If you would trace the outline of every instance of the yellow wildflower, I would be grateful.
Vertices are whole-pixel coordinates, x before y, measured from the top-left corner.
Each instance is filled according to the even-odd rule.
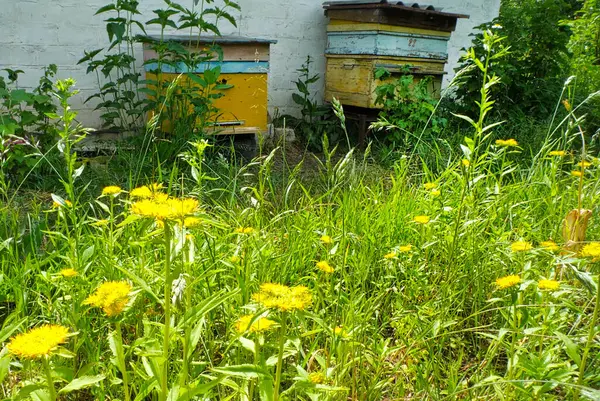
[[[426,182],[428,183],[424,183],[423,185],[426,191],[427,190],[431,190],[436,188],[437,186],[437,184],[433,182]]]
[[[571,106],[568,100],[569,99],[564,99],[562,102],[563,105],[568,112],[572,111],[571,110]]]
[[[254,233],[255,231],[255,229],[251,227],[237,227],[234,232],[238,234],[244,234],[248,235]]]
[[[438,189],[433,189],[435,190],[431,190],[430,194],[435,197],[439,196],[441,195],[441,191]]]
[[[260,332],[268,330],[277,323],[275,321],[262,317],[257,318],[253,321],[254,315],[244,315],[239,318],[235,325],[237,331],[242,334],[248,331],[253,332]]]
[[[562,157],[566,156],[567,152],[563,150],[554,150],[549,152],[549,156],[553,156]]]
[[[100,219],[102,220],[98,220],[92,223],[91,224],[96,227],[103,227],[108,225],[109,224],[109,220],[105,219]]]
[[[511,139],[504,140],[500,139],[496,140],[495,144],[498,146],[509,147],[516,147],[518,146],[518,142],[514,139],[511,138]]]
[[[499,289],[506,289],[514,286],[520,283],[522,281],[521,280],[520,276],[516,275],[509,275],[509,276],[498,278],[495,282]]]
[[[201,219],[197,217],[186,217],[183,221],[184,228],[185,227],[189,227],[187,228],[196,227],[202,224],[202,219]]]
[[[583,176],[583,172],[579,170],[573,170],[572,172],[571,170],[571,175],[575,177],[581,177]]]
[[[241,259],[239,256],[235,255],[234,255],[229,258],[229,261],[234,264],[238,263],[242,260]]]
[[[333,243],[333,239],[328,235],[323,235],[322,237],[321,235],[320,241],[324,244],[331,244]]]
[[[591,166],[593,164],[587,161],[582,161],[577,164],[579,167],[586,168]]]
[[[321,261],[316,264],[316,266],[317,268],[326,273],[332,273],[334,272],[334,268],[326,261]]]
[[[418,215],[420,216],[416,216],[413,218],[413,222],[420,224],[426,224],[430,222],[430,217],[425,215]]]
[[[526,241],[516,241],[511,244],[511,249],[513,252],[517,252],[528,251],[532,249],[533,248],[531,243]]]
[[[106,196],[107,195],[117,195],[121,193],[122,191],[122,189],[118,186],[106,186],[108,187],[104,187],[102,191],[102,195]]]
[[[559,289],[560,285],[560,283],[555,280],[543,279],[538,282],[538,288],[541,290],[551,290],[551,291]]]
[[[581,252],[581,256],[587,257],[591,257],[596,258],[600,257],[600,242],[594,242],[587,244],[582,248]]]
[[[147,186],[142,186],[134,189],[130,191],[130,196],[136,198],[150,198],[157,194],[159,194],[161,189],[163,188],[162,184],[155,183]]]
[[[540,244],[540,246],[546,250],[554,252],[555,251],[559,250],[559,246],[553,241],[542,241]]]
[[[286,311],[303,310],[312,304],[312,296],[308,288],[304,286],[289,287],[284,285],[272,283],[265,283],[260,286],[260,291],[252,295],[252,299],[267,308],[272,309],[277,309],[281,311]]]
[[[78,273],[75,269],[69,268],[65,268],[67,269],[63,269],[58,273],[61,275],[68,278],[73,277],[78,275]]]
[[[393,259],[397,257],[397,253],[395,252],[391,252],[384,255],[385,260],[386,259]]]
[[[199,203],[196,199],[186,198],[181,199],[177,198],[169,198],[163,201],[159,200],[145,199],[132,203],[132,213],[135,214],[146,217],[152,217],[160,221],[169,220],[177,220],[181,222],[184,222],[186,218],[194,213],[198,210]]]
[[[84,301],[84,305],[91,305],[97,307],[102,308],[106,315],[110,317],[119,315],[122,312],[129,301],[129,295],[132,288],[130,284],[124,281],[111,281],[104,283],[97,288],[95,292]]]
[[[61,204],[55,201],[53,201],[53,203],[52,207],[55,209],[63,207]],[[64,202],[64,206],[68,207],[72,207],[72,202],[68,200],[65,199]]]
[[[308,379],[311,383],[317,384],[321,384],[325,382],[325,377],[324,373],[320,372],[314,372],[309,374]]]
[[[412,249],[412,245],[410,244],[402,246],[401,246],[397,249],[402,253],[407,253],[411,251]]]
[[[14,355],[22,358],[31,359],[47,356],[61,344],[66,342],[69,332],[68,328],[58,325],[45,325],[30,330],[27,332],[16,336],[11,339],[7,347],[9,352]]]
[[[471,164],[469,160],[467,159],[462,159],[461,162],[463,166],[469,168]]]

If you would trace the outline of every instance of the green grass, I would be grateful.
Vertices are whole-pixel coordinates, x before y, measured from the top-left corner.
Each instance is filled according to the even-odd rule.
[[[74,334],[50,359],[56,391],[79,377],[94,377],[87,382],[75,381],[74,391],[59,393],[59,399],[124,399],[123,371],[127,372],[130,399],[157,400],[167,393],[172,400],[260,400],[283,399],[295,400],[498,399],[573,399],[577,388],[591,400],[598,394],[597,343],[586,344],[595,300],[596,266],[588,259],[543,249],[538,243],[551,239],[563,246],[562,222],[569,211],[581,207],[594,209],[600,195],[598,161],[594,159],[582,182],[571,174],[578,157],[548,157],[549,143],[530,168],[517,165],[518,151],[486,145],[479,160],[466,169],[454,158],[439,175],[429,175],[427,167],[407,158],[388,169],[383,169],[354,153],[317,161],[318,173],[306,178],[296,170],[273,168],[281,149],[240,168],[215,158],[209,163],[196,154],[194,159],[210,179],[194,179],[184,161],[177,162],[161,182],[172,196],[192,197],[200,201],[203,225],[193,228],[172,227],[170,237],[150,219],[131,218],[131,201],[125,193],[113,198],[76,183],[75,192],[83,195],[70,207],[53,208],[49,197],[16,198],[3,206],[0,293],[3,304],[0,340],[5,345],[11,336],[45,323],[63,324]],[[41,360],[20,360],[3,349],[0,360],[1,396],[18,399],[49,399]],[[304,311],[290,312],[267,311],[251,300],[265,282],[308,286],[313,296],[312,306]],[[111,318],[82,302],[106,280],[125,280],[134,286],[130,304],[121,315]],[[171,317],[166,392],[162,391],[166,286],[181,275],[187,288],[168,313]],[[234,327],[239,316],[265,313],[279,326],[263,333],[238,333]],[[519,274],[521,284],[501,291],[494,283],[498,277]],[[539,291],[537,283],[542,277],[560,280],[559,291]],[[511,243],[520,239],[533,243],[532,251],[512,252]],[[580,383],[578,365],[586,348],[592,349]],[[592,218],[586,239],[600,239],[600,231]],[[318,261],[326,260],[336,271],[328,275],[315,267]],[[80,274],[72,278],[61,277],[59,270],[72,267]],[[412,221],[416,215],[428,215],[432,220],[423,226]],[[439,197],[423,187],[424,182],[437,182]],[[280,387],[276,389],[278,357],[282,349]],[[237,227],[252,227],[256,231],[247,235],[234,233]],[[325,245],[319,238],[329,234],[334,243]],[[409,253],[398,252],[398,246],[413,245]],[[123,347],[118,347],[116,327],[122,335]],[[108,225],[94,225],[99,219],[109,219]],[[172,257],[166,262],[167,241]],[[396,250],[396,258],[383,257]]]

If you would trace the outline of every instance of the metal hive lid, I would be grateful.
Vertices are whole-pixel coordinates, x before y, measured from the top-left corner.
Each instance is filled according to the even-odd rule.
[[[428,5],[416,3],[397,1],[388,2],[388,0],[343,0],[339,1],[328,1],[322,4],[326,10],[335,9],[371,9],[375,8],[404,10],[410,12],[424,13],[427,14],[458,18],[469,18],[469,15],[442,12],[440,7],[436,8],[432,5]]]

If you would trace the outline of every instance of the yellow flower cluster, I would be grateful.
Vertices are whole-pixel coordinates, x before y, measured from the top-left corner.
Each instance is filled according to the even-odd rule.
[[[69,332],[68,328],[58,325],[45,325],[33,329],[25,333],[17,335],[11,339],[7,347],[10,353],[21,358],[32,359],[50,355],[52,351],[61,344],[66,342]]]
[[[555,280],[545,279],[543,279],[538,282],[538,288],[541,290],[547,290],[551,291],[558,290],[560,286],[559,282]]]
[[[254,233],[255,231],[256,230],[252,227],[237,227],[234,232],[237,234],[244,234],[248,235]]]
[[[324,272],[329,274],[334,272],[334,268],[326,261],[320,261],[316,263],[316,267],[320,270]]]
[[[430,222],[430,217],[425,215],[418,215],[420,216],[416,216],[413,218],[413,222],[420,224],[426,224]]]
[[[252,299],[267,308],[272,309],[277,309],[281,311],[286,311],[303,310],[310,306],[312,302],[312,296],[308,288],[304,286],[289,287],[284,285],[272,283],[265,283],[260,286],[260,291],[252,295]]]
[[[77,276],[78,274],[78,273],[75,269],[69,268],[65,268],[67,269],[63,269],[58,273],[61,275],[68,278]]]
[[[579,170],[573,170],[572,172],[571,170],[571,175],[575,177],[579,177],[579,178],[583,176],[583,172]]]
[[[518,142],[514,139],[511,138],[511,139],[504,140],[500,139],[496,140],[495,144],[498,146],[509,147],[516,147],[518,146]]]
[[[103,196],[112,195],[117,195],[121,193],[122,191],[122,189],[118,186],[108,186],[103,188],[102,193]]]
[[[177,221],[185,223],[186,218],[196,212],[199,207],[199,203],[196,199],[186,198],[167,198],[165,199],[143,199],[133,203],[131,207],[132,213],[142,216],[155,218],[156,220],[163,221],[168,220],[173,221]],[[188,221],[188,223],[197,223],[199,220]]]
[[[61,204],[55,201],[53,201],[53,203],[52,207],[55,209],[57,209],[63,207]],[[68,207],[70,207],[69,208],[73,206],[71,201],[65,199],[64,202],[64,206]]]
[[[320,241],[324,244],[331,244],[333,243],[333,239],[328,235],[323,235],[322,237],[321,235]]]
[[[389,260],[390,259],[395,259],[397,257],[397,253],[395,252],[391,252],[386,254],[385,253],[384,258]]]
[[[582,248],[581,252],[581,256],[587,257],[598,258],[600,257],[600,242],[593,242],[588,244],[587,244]]]
[[[130,284],[124,281],[112,281],[104,283],[97,288],[95,292],[84,301],[84,305],[91,305],[102,309],[107,316],[111,317],[119,315],[122,312],[129,301],[129,295],[132,288]]]
[[[323,384],[325,381],[325,375],[321,372],[314,372],[309,374],[308,379],[311,383],[316,384]]]
[[[520,283],[521,279],[519,275],[510,275],[500,278],[498,278],[495,282],[499,289],[506,289],[514,286]]]
[[[528,251],[532,249],[533,247],[531,243],[530,242],[522,241],[517,241],[511,244],[511,250],[514,252],[519,252]]]
[[[437,184],[433,182],[426,182],[428,183],[424,183],[423,186],[425,190],[431,190],[437,188]]]
[[[551,151],[547,154],[550,156],[562,157],[566,156],[567,152],[563,150],[553,150],[555,151]]]
[[[138,187],[130,191],[130,196],[136,198],[151,198],[162,193],[159,191],[163,188],[162,184],[155,183],[150,185]]]
[[[553,241],[542,241],[541,243],[540,241],[540,246],[546,250],[550,251],[552,252],[557,251],[560,249],[558,245]]]
[[[276,323],[275,321],[262,317],[260,317],[252,321],[254,317],[253,315],[244,315],[239,318],[235,325],[237,332],[242,334],[248,331],[256,333],[257,332],[262,332],[268,330],[273,327]]]
[[[470,167],[471,164],[469,160],[467,159],[462,159],[461,162],[463,166],[467,168]]]

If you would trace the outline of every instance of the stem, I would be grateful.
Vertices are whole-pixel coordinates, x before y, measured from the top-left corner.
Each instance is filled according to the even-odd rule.
[[[576,401],[579,399],[579,395],[580,389],[582,385],[585,371],[586,363],[588,356],[595,334],[595,328],[600,308],[600,274],[598,275],[597,290],[595,300],[595,305],[593,315],[590,324],[588,336],[581,362],[577,384],[573,400]]]
[[[117,353],[119,368],[121,370],[124,390],[124,401],[130,401],[129,380],[126,363],[125,362],[125,355],[123,347],[121,324],[120,322],[116,322],[115,327],[116,334],[115,338],[118,349],[117,348]]]
[[[279,389],[281,381],[282,366],[283,360],[284,347],[286,334],[286,319],[287,317],[285,313],[282,316],[281,327],[281,331],[279,345],[278,361],[277,363],[275,384],[274,395],[273,401],[279,401]]]
[[[165,316],[164,327],[163,350],[163,365],[160,401],[166,401],[168,394],[168,371],[169,343],[171,312],[171,288],[172,284],[171,279],[171,233],[169,223],[170,222],[164,221],[165,253],[165,277],[164,300],[164,310]]]
[[[49,400],[51,401],[55,401],[56,399],[56,391],[54,386],[54,382],[52,376],[52,372],[50,367],[48,358],[44,356],[43,360],[43,364],[46,375],[47,387],[48,387],[49,395]]]

